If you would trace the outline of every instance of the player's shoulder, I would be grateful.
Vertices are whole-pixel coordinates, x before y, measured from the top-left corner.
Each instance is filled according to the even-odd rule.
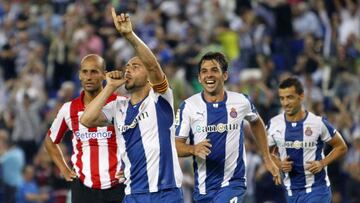
[[[108,103],[116,100],[118,96],[121,96],[119,95],[113,93],[113,94],[110,95],[106,101],[106,103]]]
[[[315,115],[314,113],[308,111],[308,113],[306,114],[308,114],[305,122],[310,122],[320,124],[322,124],[322,122],[325,118],[326,121],[326,118],[322,116]]]
[[[77,102],[75,98],[74,100],[69,101],[64,103],[65,104],[62,104],[60,109],[64,111],[65,110],[70,110],[70,108],[72,105],[72,104]]]
[[[204,102],[202,97],[201,93],[196,93],[198,94],[195,94],[191,96],[185,100],[184,99],[184,104],[191,105],[196,105],[200,103]]]
[[[270,123],[273,124],[284,123],[285,121],[285,117],[283,113],[281,113],[275,116],[270,119]]]
[[[226,93],[228,98],[228,100],[233,101],[237,101],[241,102],[246,101],[250,101],[249,98],[246,94],[232,91],[228,91],[227,89]]]

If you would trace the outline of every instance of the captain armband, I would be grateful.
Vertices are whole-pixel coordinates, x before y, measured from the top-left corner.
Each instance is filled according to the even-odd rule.
[[[166,76],[165,75],[163,81],[157,84],[152,84],[150,81],[149,83],[153,89],[155,93],[156,92],[161,94],[165,93],[169,86]]]

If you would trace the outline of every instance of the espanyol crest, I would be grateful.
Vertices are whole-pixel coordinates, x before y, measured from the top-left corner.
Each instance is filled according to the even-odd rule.
[[[231,108],[230,115],[232,118],[236,118],[238,114],[237,113],[237,112],[235,108]]]
[[[310,127],[306,127],[305,134],[305,135],[310,136],[311,136],[313,132],[312,131]]]

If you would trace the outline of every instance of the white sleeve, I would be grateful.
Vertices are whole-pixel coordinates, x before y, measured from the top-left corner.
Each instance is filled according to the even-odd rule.
[[[274,140],[275,134],[276,132],[274,128],[275,128],[275,125],[273,125],[272,126],[271,119],[266,127],[267,132],[267,136],[268,146],[276,146],[276,145],[275,138]]]
[[[117,99],[112,101],[108,103],[102,108],[102,112],[105,116],[109,124],[114,122],[113,121],[115,116],[116,110],[116,105],[118,98]]]
[[[176,137],[177,138],[183,138],[187,139],[188,138],[190,133],[191,133],[191,119],[189,113],[189,111],[186,105],[186,102],[182,102],[180,105],[176,115],[175,121],[176,133],[175,131]]]
[[[259,117],[259,116],[255,107],[252,103],[248,96],[246,95],[244,95],[247,101],[248,101],[247,108],[245,108],[245,119],[249,121],[250,122],[256,121]]]
[[[67,114],[70,114],[70,103],[65,103],[60,109],[57,114],[47,134],[51,139],[53,143],[57,144],[61,141],[65,134],[68,130],[69,129],[67,124],[66,122],[66,118],[69,117]]]
[[[327,119],[323,118],[322,117],[321,128],[321,140],[325,142],[327,142],[331,140],[332,138],[336,133],[336,129],[329,123]]]
[[[167,89],[164,93],[160,93],[156,92],[152,89],[150,90],[149,95],[150,96],[154,97],[154,99],[157,103],[160,97],[164,99],[166,101],[173,107],[173,103],[174,101],[173,97],[173,93],[172,89],[168,88]]]

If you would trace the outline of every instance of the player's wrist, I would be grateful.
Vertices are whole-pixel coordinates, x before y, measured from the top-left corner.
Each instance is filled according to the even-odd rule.
[[[190,154],[195,156],[196,155],[195,152],[195,145],[191,145],[190,144],[189,149]]]
[[[272,161],[271,156],[272,155],[268,154],[263,156],[263,161],[266,163],[270,163]]]
[[[324,160],[320,160],[319,162],[322,168],[323,168],[327,165],[326,164]]]
[[[105,86],[104,90],[105,89],[109,90],[110,93],[113,93],[115,91],[117,91],[115,90],[119,87],[114,84],[110,83],[109,83]]]
[[[121,35],[127,39],[133,36],[134,34],[134,33],[132,30],[128,32],[121,32]]]

